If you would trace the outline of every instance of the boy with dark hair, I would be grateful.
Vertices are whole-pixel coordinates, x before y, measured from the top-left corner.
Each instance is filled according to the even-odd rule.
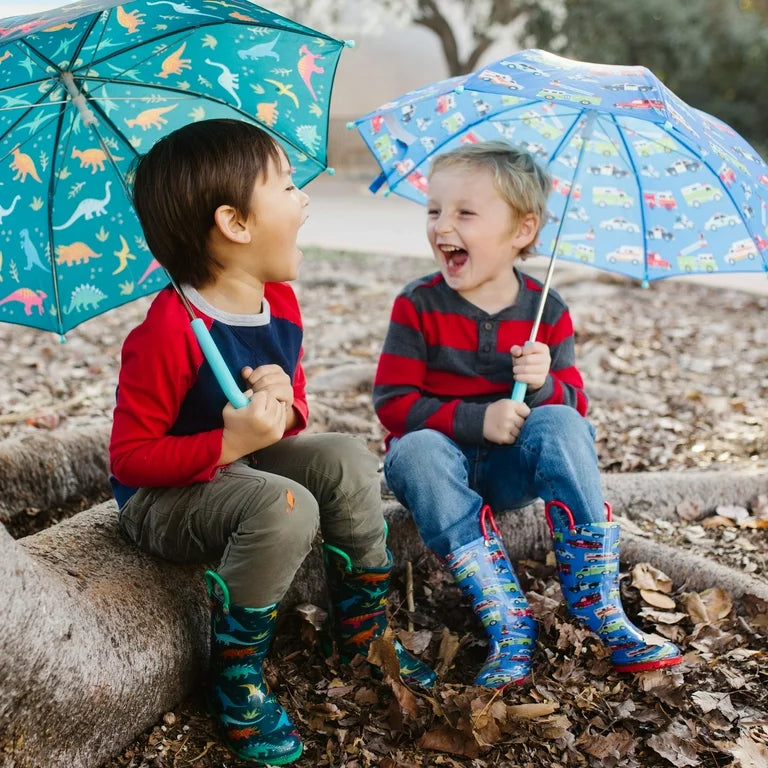
[[[530,674],[537,626],[494,524],[490,509],[517,509],[540,497],[545,500],[563,592],[570,609],[611,648],[614,667],[627,672],[678,664],[682,659],[674,644],[643,634],[624,615],[618,588],[618,527],[603,501],[592,427],[586,419],[587,400],[575,361],[572,323],[566,305],[554,290],[547,298],[537,340],[527,345],[542,292],[541,284],[517,270],[516,263],[530,251],[544,218],[551,181],[530,156],[501,141],[462,146],[435,158],[429,180],[427,235],[440,271],[410,283],[396,299],[374,385],[374,406],[389,434],[384,474],[394,494],[411,511],[425,544],[441,558],[471,602],[489,637],[490,652],[474,683],[495,688],[526,681]],[[525,402],[514,402],[509,396],[514,380],[527,384]]]
[[[203,319],[233,376],[240,377],[249,404],[238,409],[228,403],[197,344],[180,296],[169,285],[156,296],[144,320],[124,342],[110,448],[111,468],[121,530],[142,549],[175,562],[218,562],[217,570],[205,572],[212,606],[211,668],[207,699],[229,748],[242,758],[266,764],[284,764],[297,759],[303,750],[299,735],[262,676],[262,664],[273,634],[278,606],[320,528],[324,542],[331,607],[330,623],[343,661],[367,652],[371,641],[384,633],[391,558],[386,546],[376,459],[356,437],[338,434],[300,435],[309,419],[302,361],[302,321],[295,293],[286,282],[297,278],[301,254],[296,245],[298,230],[307,217],[308,196],[294,185],[286,154],[268,134],[249,123],[231,120],[208,120],[184,126],[157,143],[136,165],[134,201],[149,247],[182,290],[197,316]],[[435,674],[396,643],[404,680],[430,686]]]

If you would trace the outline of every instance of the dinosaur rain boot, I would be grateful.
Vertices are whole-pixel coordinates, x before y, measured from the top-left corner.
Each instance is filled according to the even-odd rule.
[[[456,582],[465,594],[470,597],[474,611],[486,630],[489,640],[489,655],[474,682],[475,685],[501,689],[511,684],[522,684],[530,677],[537,627],[527,600],[515,575],[489,507],[484,505],[480,515],[481,537],[461,547],[447,556],[444,561]],[[491,523],[492,533],[487,531],[487,522]]]
[[[230,604],[228,587],[217,573],[209,570],[204,573],[212,608],[211,635],[211,655],[207,703],[228,748],[241,759],[269,765],[282,765],[295,761],[302,753],[303,745],[288,715],[272,693],[262,674],[263,661],[272,639],[277,612],[277,604],[261,608],[248,608]]]
[[[329,622],[342,662],[349,663],[356,654],[367,655],[371,641],[381,636],[387,627],[386,611],[392,565],[392,555],[387,549],[388,565],[378,568],[354,566],[348,556],[339,548],[323,543],[330,599]],[[428,666],[412,655],[395,638],[394,645],[400,667],[401,678],[406,684],[429,689],[436,683],[436,675]]]
[[[610,505],[606,504],[606,522],[576,526],[570,509],[558,500],[546,504],[545,515],[554,540],[554,550],[563,593],[571,613],[598,636],[611,650],[611,661],[617,671],[634,673],[680,664],[682,658],[679,649],[669,641],[655,641],[631,623],[625,614],[620,598],[619,583],[619,524],[612,521]]]

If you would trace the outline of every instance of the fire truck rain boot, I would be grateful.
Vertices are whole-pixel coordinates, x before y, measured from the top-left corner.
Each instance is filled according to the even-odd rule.
[[[530,677],[537,627],[527,600],[515,575],[489,507],[484,506],[480,517],[481,537],[461,547],[447,556],[444,561],[459,587],[471,600],[474,611],[485,628],[489,641],[489,654],[473,684],[493,688],[504,688],[511,684],[522,684]],[[492,533],[487,531],[487,521],[491,523]]]
[[[616,670],[624,672],[640,672],[678,664],[683,660],[680,651],[673,643],[655,639],[644,633],[629,621],[621,603],[619,587],[619,524],[612,521],[610,505],[606,504],[606,522],[576,526],[570,509],[558,500],[546,504],[545,515],[554,540],[554,551],[563,593],[571,613],[598,636],[611,650],[611,661]]]

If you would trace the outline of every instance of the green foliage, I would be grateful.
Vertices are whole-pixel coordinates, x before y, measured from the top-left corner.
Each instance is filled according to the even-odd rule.
[[[629,3],[618,0],[564,0],[565,15],[560,19],[542,14],[529,18],[525,31],[532,44],[575,59],[611,64],[642,65],[647,67],[681,98],[691,105],[718,117],[734,127],[765,156],[768,149],[765,127],[768,110],[764,97],[765,73],[768,69],[768,28],[762,15],[736,0],[687,0],[683,2],[657,0]]]

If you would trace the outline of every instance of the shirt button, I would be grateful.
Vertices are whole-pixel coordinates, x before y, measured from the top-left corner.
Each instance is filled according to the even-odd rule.
[[[491,348],[489,344],[485,344],[482,349],[483,349],[484,352],[489,352]]]
[[[491,322],[485,322],[484,325],[484,329],[487,330],[491,330],[493,326]]]

